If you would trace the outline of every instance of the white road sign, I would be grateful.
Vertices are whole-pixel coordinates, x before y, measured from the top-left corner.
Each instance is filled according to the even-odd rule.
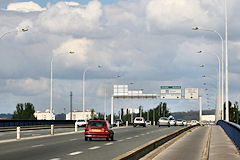
[[[161,99],[181,99],[181,86],[160,86]]]
[[[185,99],[198,99],[198,88],[185,88]]]
[[[181,94],[161,94],[161,99],[181,99]]]

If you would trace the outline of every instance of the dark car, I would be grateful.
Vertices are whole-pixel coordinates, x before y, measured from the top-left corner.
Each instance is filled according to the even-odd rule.
[[[113,125],[116,126],[117,126],[117,123],[119,123],[119,126],[123,126],[123,121],[119,119],[118,119],[116,120],[115,120]]]
[[[112,129],[110,123],[109,125],[108,121],[104,120],[90,120],[86,126],[84,134],[85,134],[85,141],[90,140],[92,140],[92,138],[106,138],[106,140],[109,140],[109,138],[112,142],[114,139],[114,133]]]

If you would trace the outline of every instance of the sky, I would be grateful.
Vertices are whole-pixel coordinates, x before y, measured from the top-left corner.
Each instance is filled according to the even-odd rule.
[[[70,0],[61,1],[57,0],[34,0],[30,1],[24,0],[0,0],[0,36],[4,35],[0,40],[0,113],[13,113],[16,108],[17,103],[23,103],[30,102],[35,106],[35,110],[44,111],[50,107],[50,64],[53,56],[53,107],[55,113],[69,112],[70,92],[73,91],[73,110],[82,110],[82,86],[83,73],[86,68],[86,109],[94,108],[98,112],[104,112],[104,89],[107,89],[107,112],[110,113],[110,101],[114,84],[129,84],[129,90],[136,90],[143,89],[144,94],[160,94],[160,86],[167,85],[176,85],[181,86],[183,94],[184,88],[199,88],[200,94],[203,98],[203,109],[215,109],[217,98],[218,62],[215,54],[221,58],[221,41],[216,33],[199,30],[193,32],[192,27],[198,26],[198,28],[216,30],[225,38],[224,0],[197,0],[191,1],[183,0]],[[240,72],[239,68],[240,30],[240,6],[238,0],[227,1],[228,15],[228,37],[229,71],[229,100],[233,102],[240,100]],[[136,108],[141,104],[145,110],[155,107],[161,102],[166,102],[171,112],[195,110],[199,109],[199,100],[163,100],[159,99],[118,99],[114,101],[116,113],[121,107],[125,108],[129,107]],[[21,32],[21,28],[28,28],[28,32]],[[203,54],[196,54],[198,50],[202,50]],[[104,67],[99,70],[98,65],[102,65]],[[121,78],[114,78],[119,74]],[[68,54],[71,50],[74,54]],[[203,68],[198,66],[205,64]],[[206,74],[206,78],[201,77]]]

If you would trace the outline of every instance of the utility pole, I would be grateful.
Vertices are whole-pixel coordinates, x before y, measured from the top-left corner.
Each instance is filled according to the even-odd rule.
[[[72,120],[72,90],[70,93],[70,120]]]

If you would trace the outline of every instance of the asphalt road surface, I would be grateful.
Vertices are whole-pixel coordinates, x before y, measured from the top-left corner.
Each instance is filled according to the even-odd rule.
[[[140,146],[152,140],[172,132],[176,130],[181,128],[180,126],[166,127],[150,126],[145,128],[143,127],[130,127],[124,128],[114,129],[115,134],[114,141],[106,141],[103,139],[93,139],[93,141],[84,141],[84,133],[78,133],[48,137],[28,140],[21,140],[13,142],[4,143],[0,143],[0,159],[3,160],[53,160],[85,160],[90,159],[107,160],[112,159],[116,157]]]

